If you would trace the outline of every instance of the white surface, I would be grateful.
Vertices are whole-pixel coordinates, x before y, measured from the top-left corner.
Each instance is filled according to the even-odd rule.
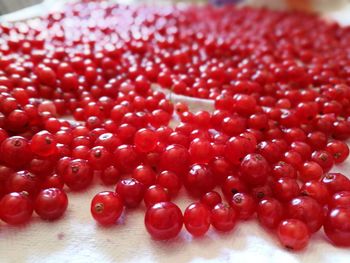
[[[126,210],[117,225],[106,228],[97,225],[90,216],[90,201],[98,191],[114,189],[103,186],[97,181],[89,190],[79,193],[69,193],[69,207],[63,219],[53,222],[43,222],[36,215],[30,223],[22,227],[13,227],[0,223],[0,263],[13,263],[90,262],[175,262],[254,262],[263,263],[322,262],[350,263],[350,249],[343,249],[334,247],[326,241],[322,231],[313,236],[307,249],[297,253],[291,253],[280,247],[274,235],[265,231],[253,220],[238,223],[234,230],[226,234],[218,233],[212,229],[202,238],[193,239],[184,229],[176,239],[168,241],[153,241],[145,230],[143,222],[145,209],[143,205],[139,208],[134,210]],[[181,199],[174,200],[183,210],[192,200],[183,197],[186,193],[180,192]],[[350,159],[346,162],[332,170],[350,174]],[[211,105],[206,102],[197,103],[192,100],[190,104],[195,108],[212,109]],[[184,99],[183,97],[172,95],[173,100]]]

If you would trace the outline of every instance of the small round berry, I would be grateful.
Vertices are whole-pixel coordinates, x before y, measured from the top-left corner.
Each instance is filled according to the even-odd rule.
[[[277,230],[277,235],[281,243],[285,248],[293,250],[300,250],[306,247],[308,243],[310,236],[309,231],[305,223],[299,220],[295,219],[288,219],[280,222],[280,223]]]
[[[211,223],[213,227],[217,230],[225,232],[232,230],[236,224],[238,218],[237,214],[233,208],[225,204],[221,203],[219,203],[212,209],[211,214]]]
[[[259,221],[261,225],[267,228],[273,229],[276,228],[279,223],[282,219],[284,215],[284,212],[282,204],[276,199],[270,197],[266,197],[261,200],[260,201],[257,208],[257,216]]]
[[[206,205],[211,209],[212,209],[218,204],[222,202],[222,199],[219,193],[215,191],[211,191],[206,193],[201,197],[200,202]]]
[[[170,201],[169,195],[166,189],[159,185],[152,185],[145,191],[144,198],[145,206],[148,207],[149,207],[157,203],[162,202]]]
[[[258,154],[248,154],[248,155],[244,157],[243,161],[241,162],[240,171],[242,176],[241,177],[247,184],[252,185],[262,185],[266,183],[269,173],[269,165],[265,158],[262,155]]]
[[[121,197],[117,193],[109,191],[99,192],[101,193],[96,194],[91,203],[91,213],[94,219],[99,223],[103,225],[108,225],[116,223],[121,214],[123,210],[123,202]]]
[[[126,207],[130,208],[134,208],[138,206],[144,197],[145,190],[145,186],[142,183],[132,178],[130,179],[125,179],[118,182],[116,186],[115,192],[119,194],[123,201]]]
[[[33,204],[31,200],[25,192],[20,193],[14,192],[3,196],[0,202],[0,218],[5,222],[12,225],[17,225],[25,223],[29,221],[32,215],[33,211]]]
[[[256,203],[254,199],[251,195],[244,193],[237,193],[233,195],[233,196],[230,203],[231,207],[238,213],[238,218],[242,220],[246,220],[252,217],[253,215],[256,211]]]
[[[52,155],[56,152],[56,143],[55,136],[50,133],[49,132],[44,130],[39,132],[32,137],[30,146],[33,153],[34,153],[40,156],[45,157]]]
[[[145,216],[145,225],[148,232],[154,239],[160,240],[164,240],[173,238],[177,236],[181,230],[183,223],[183,216],[181,211],[178,206],[171,202],[161,202],[155,204],[147,209]]]
[[[144,128],[139,130],[135,133],[134,139],[134,143],[136,148],[139,152],[149,152],[155,149],[158,141],[156,132],[153,131],[149,129]]]
[[[210,212],[207,206],[201,203],[193,203],[187,207],[184,213],[184,224],[187,230],[191,235],[196,236],[201,236],[205,234],[208,230],[210,226]]]
[[[93,174],[90,166],[87,160],[79,159],[73,159],[75,160],[71,160],[62,173],[62,176],[65,184],[71,189],[75,191],[78,191],[87,188],[91,183],[93,178]]]
[[[349,222],[350,214],[350,207],[341,207],[335,208],[329,211],[324,224],[324,230],[327,236],[335,246],[341,246],[350,247],[350,226]]]
[[[48,188],[50,189],[45,189],[40,192],[37,196],[34,205],[35,211],[42,219],[47,220],[54,220],[62,216],[66,210],[68,205],[68,198],[66,194],[63,190],[56,188]]]

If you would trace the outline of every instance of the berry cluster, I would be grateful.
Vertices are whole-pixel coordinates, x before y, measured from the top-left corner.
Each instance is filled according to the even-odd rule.
[[[95,220],[102,224],[114,224],[125,208],[136,208],[143,201],[146,207],[145,222],[147,231],[156,239],[171,239],[181,231],[183,224],[189,233],[195,236],[205,235],[210,226],[219,231],[230,231],[240,221],[256,217],[263,227],[274,230],[283,246],[297,250],[305,247],[311,235],[322,227],[329,240],[335,245],[350,246],[350,180],[341,173],[328,173],[334,164],[343,162],[349,154],[349,148],[343,141],[350,137],[350,30],[312,15],[245,8],[201,6],[174,7],[128,6],[100,2],[82,1],[67,6],[63,11],[27,21],[0,25],[0,219],[9,224],[21,224],[29,221],[34,210],[44,220],[57,220],[65,211],[69,202],[63,188],[83,192],[97,176],[105,185],[116,185],[115,190],[99,193],[92,199],[91,212]],[[185,96],[212,100],[216,110],[192,112],[184,102],[173,103],[162,92],[152,89],[153,83]],[[183,213],[173,202],[182,186],[198,201],[189,205]],[[168,125],[175,115],[181,123]],[[68,121],[66,116],[72,116],[76,121]]]

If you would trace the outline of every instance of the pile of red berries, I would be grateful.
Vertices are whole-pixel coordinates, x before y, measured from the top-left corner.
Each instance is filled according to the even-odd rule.
[[[127,6],[101,2],[82,1],[68,6],[62,11],[27,21],[0,25],[0,219],[14,226],[29,221],[34,210],[44,220],[58,219],[65,212],[68,203],[64,188],[83,192],[97,176],[105,185],[116,185],[114,192],[108,191],[97,194],[91,204],[91,214],[100,224],[114,224],[125,208],[136,208],[143,201],[146,207],[145,222],[147,231],[156,239],[174,238],[181,230],[183,225],[194,237],[204,235],[211,226],[220,231],[231,231],[237,222],[256,217],[263,227],[274,230],[283,246],[295,250],[304,248],[312,235],[323,226],[325,234],[334,245],[350,246],[350,180],[341,173],[328,173],[334,164],[343,162],[349,154],[349,148],[343,141],[350,137],[350,29],[311,15],[246,8],[199,6],[178,7]],[[215,101],[215,111],[191,112],[185,103],[172,103],[162,92],[153,90],[151,84],[157,84],[176,93]],[[173,202],[182,186],[198,201],[189,205],[183,213]],[[168,126],[174,115],[178,116],[180,123]],[[73,116],[76,121],[68,121],[64,116]]]

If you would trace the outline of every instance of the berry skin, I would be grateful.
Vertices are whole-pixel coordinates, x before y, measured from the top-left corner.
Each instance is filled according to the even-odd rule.
[[[32,157],[32,153],[29,144],[28,140],[23,137],[19,136],[15,136],[7,138],[3,141],[0,147],[0,158],[3,162],[11,167],[18,168],[23,166],[28,163],[31,159]]]
[[[45,157],[52,155],[56,152],[56,141],[54,135],[53,135],[47,131],[44,130],[34,135],[32,138],[30,146],[32,152],[40,156]]]
[[[98,170],[103,170],[108,167],[111,163],[112,158],[112,154],[104,147],[102,146],[96,146],[91,149],[90,149],[88,157],[89,163],[92,167],[93,169]]]
[[[158,141],[156,132],[153,131],[149,129],[144,128],[139,130],[135,133],[134,142],[136,149],[140,152],[149,152],[155,149],[157,142]]]
[[[177,176],[174,172],[168,171],[162,171],[158,176],[155,182],[164,188],[169,192],[170,196],[176,196],[178,193],[182,185],[179,176]]]
[[[344,208],[350,207],[350,191],[342,191],[334,194],[331,197],[328,202],[328,208],[331,209],[335,208],[339,208],[346,207]]]
[[[143,184],[147,187],[152,185],[155,183],[157,174],[155,172],[150,166],[144,165],[138,165],[134,170],[132,176],[132,178],[136,179],[138,181]]]
[[[275,197],[280,201],[283,202],[288,201],[295,197],[299,195],[300,191],[299,185],[295,179],[286,177],[283,177],[273,182],[271,187]]]
[[[77,191],[82,190],[86,188],[91,184],[93,177],[92,171],[88,161],[80,159],[73,159],[75,160],[71,160],[62,173],[63,180],[66,185],[71,189],[75,191]]]
[[[219,203],[212,209],[211,214],[211,223],[214,228],[219,231],[227,232],[233,229],[236,224],[238,218],[237,214],[233,208],[225,204],[221,203]]]
[[[130,208],[134,208],[138,206],[144,197],[145,190],[145,186],[143,184],[136,180],[132,178],[133,179],[125,179],[118,182],[116,186],[115,192],[119,194],[123,201],[126,207]]]
[[[340,163],[344,161],[349,155],[349,148],[346,143],[345,143],[341,141],[336,141],[336,140],[328,143],[326,148],[327,152],[328,152],[332,155],[335,162],[336,163]]]
[[[112,165],[107,167],[101,172],[100,177],[102,181],[105,185],[113,185],[117,183],[119,181],[120,177],[120,173],[119,170],[114,166]]]
[[[201,236],[205,234],[208,230],[210,226],[210,212],[207,206],[201,203],[193,203],[187,207],[184,213],[184,223],[185,227],[190,234],[194,236]]]
[[[189,193],[194,196],[199,197],[203,195],[205,193],[213,189],[215,185],[215,180],[213,175],[209,168],[205,165],[196,164],[191,166],[190,165],[189,172],[185,175],[184,180],[184,185]]]
[[[121,197],[117,193],[109,191],[99,192],[101,193],[96,194],[91,203],[91,213],[93,217],[96,221],[102,225],[108,225],[115,224],[121,214],[123,210],[123,202]]]
[[[324,230],[327,236],[331,241],[334,245],[339,246],[350,247],[350,226],[349,222],[350,214],[350,207],[340,207],[336,208],[330,210],[325,220],[324,226]]]
[[[242,220],[246,220],[252,217],[256,210],[256,204],[254,199],[251,195],[244,193],[238,193],[234,194],[230,203],[231,207],[238,213],[238,218]]]
[[[21,193],[13,192],[3,196],[0,202],[0,218],[5,222],[11,225],[18,225],[23,224],[29,221],[32,215],[33,211],[33,203],[25,193]]]
[[[277,235],[281,244],[288,249],[295,250],[301,250],[307,246],[310,236],[309,231],[305,223],[299,220],[295,219],[289,219],[281,221],[277,229]]]
[[[322,207],[317,201],[310,197],[306,196],[301,196],[293,199],[289,202],[286,208],[288,218],[298,219],[304,222],[307,226],[311,234],[317,231],[321,228],[324,219],[324,215]]]
[[[67,208],[68,204],[68,198],[66,194],[63,190],[56,188],[48,188],[50,189],[45,189],[40,192],[37,196],[34,205],[35,211],[42,219],[47,220],[53,220],[57,219],[63,215]]]
[[[166,189],[158,185],[152,185],[145,191],[144,198],[145,206],[148,207],[149,207],[157,203],[162,202],[170,201],[169,195]]]
[[[213,157],[213,151],[211,143],[209,141],[197,138],[190,143],[189,149],[189,153],[191,158],[191,162],[194,163],[209,163]]]
[[[257,210],[257,216],[259,221],[261,225],[267,228],[272,229],[276,228],[282,219],[284,215],[284,209],[281,202],[280,202],[276,199],[270,197],[266,197],[261,200],[258,205]]]
[[[160,167],[162,170],[166,170],[174,172],[178,175],[181,175],[187,172],[190,157],[187,149],[184,147],[180,145],[173,144],[166,147],[160,158]]]
[[[40,189],[40,179],[35,175],[25,170],[21,171],[19,171],[14,173],[10,175],[6,182],[6,188],[7,192],[20,192],[24,191],[27,192],[30,197],[32,197],[36,196],[36,195]]]
[[[262,185],[266,183],[268,177],[269,171],[269,165],[265,158],[262,155],[258,154],[248,154],[243,160],[241,163],[240,169],[242,181],[243,179],[247,184],[252,185]]]
[[[219,193],[215,191],[211,191],[206,193],[201,197],[200,202],[206,205],[211,209],[212,209],[218,204],[222,202],[222,199]]]
[[[183,216],[181,211],[174,203],[170,202],[161,202],[155,204],[147,209],[145,216],[145,225],[148,232],[154,239],[159,240],[164,240],[173,238],[177,236],[181,230],[183,225]]]
[[[322,178],[322,182],[327,188],[329,193],[332,194],[342,191],[350,191],[350,180],[344,175],[340,173],[328,173]]]
[[[328,201],[330,194],[329,196],[329,192],[327,188],[322,182],[314,180],[306,182],[305,182],[301,188],[301,192],[300,190],[301,195],[305,196],[309,196],[313,198],[319,203],[322,205],[326,204]]]
[[[317,180],[321,178],[323,174],[323,170],[321,166],[317,163],[312,161],[306,161],[299,170],[299,179],[304,182],[312,180]]]
[[[117,148],[114,152],[114,159],[116,168],[117,168],[122,172],[128,173],[132,172],[135,167],[140,163],[140,158],[134,146],[130,145],[121,145],[117,147]]]

